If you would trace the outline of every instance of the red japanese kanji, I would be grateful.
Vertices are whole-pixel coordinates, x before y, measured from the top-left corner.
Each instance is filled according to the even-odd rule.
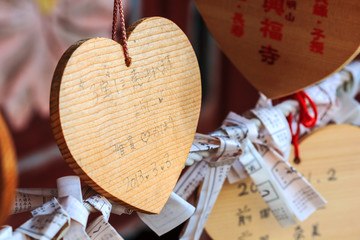
[[[277,15],[281,16],[284,12],[284,0],[264,0],[264,2],[263,7],[265,12],[270,12],[268,11],[274,10],[277,14]]]
[[[316,4],[315,2],[313,9],[313,14],[319,16],[323,17],[327,17],[328,11],[328,1],[326,0],[316,0]]]
[[[296,4],[297,6],[296,0],[287,0],[286,3],[287,7],[291,9],[296,10]]]
[[[280,41],[281,41],[282,37],[282,30],[283,24],[275,21],[270,21],[270,20],[266,18],[266,19],[261,22],[261,24],[264,26],[259,30],[263,32],[263,37],[266,38],[268,37],[275,40]]]
[[[261,50],[260,48],[259,52],[262,58],[261,61],[266,63],[270,65],[272,65],[278,60],[280,56],[277,49],[275,49],[270,45],[266,46],[261,46]]]
[[[324,53],[324,42],[320,42],[314,39],[310,43],[310,51],[315,53],[322,54]]]
[[[244,26],[245,22],[243,18],[243,15],[241,13],[235,12],[233,18],[232,17],[233,23],[233,25],[240,25]]]
[[[244,33],[245,20],[243,19],[243,15],[240,13],[235,12],[233,18],[232,17],[233,23],[231,30],[231,34],[232,34],[237,37],[242,37]]]
[[[321,38],[326,38],[326,36],[322,33],[325,32],[321,29],[317,28],[313,28],[313,32],[312,30],[311,35],[315,36],[314,37],[314,41],[315,39],[316,41],[320,39]]]
[[[313,35],[313,39],[310,43],[310,51],[315,53],[322,54],[324,53],[324,42],[318,41],[322,38],[325,39],[326,37],[323,30],[315,27],[311,33],[312,37]]]
[[[294,22],[295,20],[295,16],[291,13],[293,12],[289,12],[289,13],[285,15],[285,19],[290,22]]]
[[[243,36],[244,34],[244,30],[243,26],[237,25],[233,25],[231,29],[231,35],[232,33],[235,37],[239,37],[239,38]]]

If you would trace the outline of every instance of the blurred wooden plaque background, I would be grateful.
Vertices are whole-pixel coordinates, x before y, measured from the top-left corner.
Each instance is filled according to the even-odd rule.
[[[15,150],[13,144],[10,133],[4,120],[1,114],[0,116],[0,224],[4,224],[13,207],[14,200],[15,196],[15,192],[17,185],[17,171]]]
[[[270,98],[276,98],[293,93],[312,84],[322,80],[340,69],[349,62],[359,53],[360,35],[358,28],[360,24],[360,1],[356,0],[337,1],[329,0],[223,0],[196,0],[198,8],[207,26],[222,50],[237,68],[253,86]]]
[[[303,222],[293,226],[282,228],[273,216],[269,208],[257,191],[255,186],[249,178],[232,185],[226,182],[222,190],[206,225],[206,231],[215,240],[225,239],[230,240],[320,240],[337,240],[341,239],[356,240],[360,239],[360,196],[358,185],[360,181],[360,150],[359,146],[360,128],[348,125],[330,125],[322,128],[312,133],[300,143],[301,158],[302,162],[298,165],[294,165],[295,169],[303,175],[328,202],[324,209],[320,209]]]

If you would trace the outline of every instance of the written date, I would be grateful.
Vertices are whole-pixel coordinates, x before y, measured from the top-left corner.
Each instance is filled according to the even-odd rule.
[[[152,162],[150,165],[150,170],[145,171],[144,168],[139,170],[133,174],[128,177],[124,178],[123,181],[122,181],[126,188],[126,192],[128,192],[136,188],[136,187],[140,187],[143,183],[157,176],[162,172],[172,167],[172,162],[169,157],[169,153],[165,153],[163,157],[163,161],[159,163],[160,162]]]
[[[316,179],[312,176],[312,172],[310,171],[306,174],[308,175],[303,175],[304,177],[306,176],[309,183],[312,183],[312,181],[317,182],[315,183],[328,182],[338,181],[337,172],[335,168],[329,168],[326,173],[327,175],[325,179]],[[249,184],[245,182],[242,182],[238,184],[238,189],[239,187],[240,193],[237,195],[240,197],[247,195],[248,195],[251,193],[255,193],[258,191],[255,184],[252,182]]]

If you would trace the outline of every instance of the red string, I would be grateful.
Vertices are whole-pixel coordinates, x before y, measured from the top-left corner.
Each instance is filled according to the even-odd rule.
[[[292,123],[293,117],[291,112],[287,118],[292,136],[292,143],[294,147],[294,156],[295,154],[294,162],[298,164],[300,162],[298,141],[300,133],[300,124],[308,128],[312,128],[316,125],[317,119],[317,110],[316,105],[307,93],[303,91],[300,91],[286,98],[287,99],[292,99],[296,100],[299,104],[299,117],[297,123],[297,128],[295,134],[293,131],[292,127]],[[314,116],[310,115],[307,105],[309,104],[310,108],[313,110]]]
[[[116,41],[116,36],[117,20],[118,4],[118,1],[116,0],[114,0],[113,15],[112,31],[112,40]]]
[[[126,31],[125,26],[125,22],[122,4],[122,1],[120,0],[114,0],[113,18],[112,29],[112,40],[116,41],[117,20],[117,15],[118,9],[120,12],[121,32],[121,43],[124,51],[125,63],[128,68],[131,64],[131,58],[129,55],[129,53],[127,43]]]

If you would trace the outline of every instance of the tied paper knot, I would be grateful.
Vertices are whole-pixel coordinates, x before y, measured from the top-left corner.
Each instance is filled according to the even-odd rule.
[[[175,192],[186,199],[197,187],[203,181],[196,211],[189,221],[180,239],[185,240],[199,239],[209,215],[221,190],[223,184],[226,177],[230,180],[231,173],[238,174],[237,181],[250,176],[264,200],[272,211],[275,217],[282,226],[296,225],[295,215],[301,222],[317,209],[323,206],[326,202],[298,172],[286,161],[290,148],[291,136],[286,118],[279,108],[275,107],[253,109],[248,115],[258,118],[250,120],[231,112],[224,121],[221,128],[208,136],[203,134],[196,134],[191,151],[208,151],[210,155],[203,161],[196,162],[181,178],[175,188]],[[281,180],[285,178],[288,185],[282,186]],[[217,164],[209,165],[212,159]],[[228,151],[231,147],[239,151]],[[295,199],[301,199],[300,203]],[[304,210],[301,206],[306,206]],[[273,171],[276,167],[277,171]]]
[[[16,236],[14,239],[25,240],[28,236],[38,239],[59,239],[63,237],[65,239],[83,239],[100,240],[104,239],[115,240],[121,240],[123,239],[108,222],[111,213],[119,215],[126,214],[130,215],[133,211],[110,200],[99,194],[88,186],[80,187],[80,181],[78,177],[74,176],[69,176],[58,179],[58,189],[17,189],[17,191],[13,213],[18,213],[32,210],[33,218],[28,221],[19,228],[13,233],[11,227],[6,227],[0,230],[0,239],[7,239]],[[159,236],[173,229],[188,219],[194,212],[196,208],[174,193],[171,193],[170,197],[159,214],[151,214],[137,213],[141,220],[153,230]],[[99,212],[102,214],[87,225],[88,215],[93,212]],[[101,227],[102,231],[98,231]],[[35,232],[33,228],[37,229]]]
[[[25,223],[19,227],[16,231],[36,239],[41,239],[43,234],[40,232],[46,232],[46,236],[50,239],[58,239],[63,238],[69,228],[71,219],[69,214],[55,198],[54,198],[49,201],[38,208],[32,211],[33,218]],[[38,231],[34,231],[37,227]],[[41,230],[39,229],[41,225]],[[53,226],[57,225],[57,227]]]
[[[212,166],[228,164],[231,164],[231,161],[235,161],[236,157],[241,156],[242,152],[240,141],[241,140],[239,135],[235,136],[235,138],[231,138],[227,133],[225,128],[220,128],[220,129],[208,135],[197,133],[194,138],[187,161],[186,160],[186,165],[191,165],[195,162],[198,162],[204,159]],[[226,159],[226,163],[223,163],[224,159]]]
[[[190,152],[203,151],[208,151],[210,155],[202,161],[195,163],[181,178],[175,188],[174,191],[185,199],[194,191],[203,179],[204,179],[200,192],[200,197],[198,201],[196,210],[194,214],[188,222],[180,238],[182,240],[190,240],[199,239],[206,223],[208,217],[213,207],[231,167],[239,158],[243,152],[244,141],[251,135],[248,127],[243,124],[233,124],[225,124],[218,130],[208,135],[200,134],[196,134]]]
[[[207,162],[209,167],[216,167],[228,165],[232,165],[232,164],[242,153],[242,148],[240,142],[231,138],[223,136],[224,137],[216,136],[212,136],[215,138],[220,142],[216,152],[214,156],[210,155],[209,157],[204,158],[204,162],[205,160]]]
[[[292,141],[291,141],[294,147],[294,162],[298,164],[300,163],[299,148],[299,144],[298,142],[300,134],[300,125],[302,125],[307,128],[311,128],[315,127],[317,120],[318,114],[316,105],[309,95],[304,91],[300,91],[290,96],[285,98],[286,99],[292,99],[297,101],[299,106],[299,114],[297,122],[297,127],[295,132],[293,131],[292,126],[293,119],[293,115],[291,112],[287,117],[287,118],[292,137]],[[309,110],[308,108],[308,104],[311,109],[313,113],[313,115],[311,115]]]
[[[42,198],[45,203],[35,208],[31,213],[33,217],[18,228],[17,228],[13,234],[11,229],[5,233],[7,237],[22,240],[30,237],[36,239],[89,239],[93,240],[106,238],[113,240],[121,240],[123,239],[117,232],[108,222],[110,211],[119,214],[126,213],[130,215],[131,211],[119,205],[113,204],[104,197],[98,194],[89,187],[81,188],[79,177],[75,176],[61,177],[57,180],[58,190],[52,189],[19,189],[17,195],[15,212],[20,212],[28,210],[32,208],[40,203],[39,198]],[[87,226],[88,217],[90,213],[98,210],[102,215],[98,217]],[[53,196],[57,194],[57,198],[52,197],[48,202],[49,194]],[[26,199],[26,203],[24,207],[19,204]],[[4,237],[0,231],[0,238]],[[103,231],[98,231],[100,226]],[[42,195],[33,195],[29,193],[38,194]],[[84,195],[85,201],[82,200]]]

